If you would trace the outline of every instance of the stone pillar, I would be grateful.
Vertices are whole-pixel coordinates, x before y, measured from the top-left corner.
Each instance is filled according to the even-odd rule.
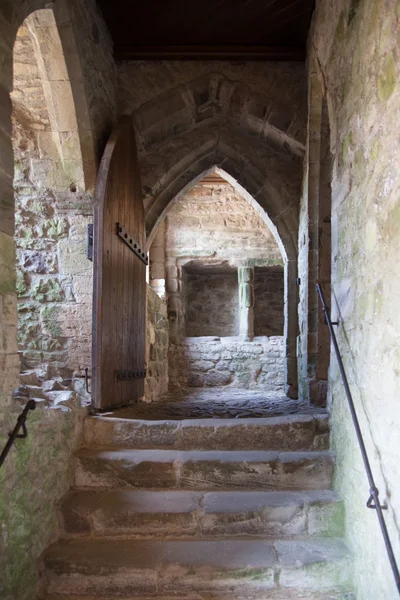
[[[182,284],[180,277],[180,273],[181,269],[178,270],[177,266],[174,264],[167,266],[166,275],[166,289],[168,300],[167,299],[170,341],[173,343],[179,343],[183,333],[184,322],[183,321],[183,310],[181,294]]]
[[[163,222],[159,227],[155,236],[149,252],[150,270],[150,285],[159,297],[164,297],[165,293],[165,281],[166,277],[165,270],[165,223]]]
[[[251,341],[254,337],[254,267],[238,267],[239,302],[239,334],[244,341]]]

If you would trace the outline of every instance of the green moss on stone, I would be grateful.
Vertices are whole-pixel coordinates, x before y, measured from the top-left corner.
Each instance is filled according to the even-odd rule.
[[[44,307],[41,312],[42,319],[45,326],[48,332],[54,337],[60,337],[62,332],[59,324],[57,319],[58,317],[58,308],[53,306]]]
[[[361,4],[361,0],[351,0],[349,9],[347,22],[348,26],[350,26],[354,20],[357,14],[360,4]]]
[[[366,162],[365,160],[363,151],[361,149],[357,149],[354,156],[353,165],[354,170],[357,180],[361,182],[364,180],[366,172]]]
[[[59,279],[50,279],[46,280],[40,279],[33,288],[31,293],[33,298],[39,302],[59,302],[65,300],[65,295],[63,290],[58,280]]]
[[[385,64],[378,77],[378,95],[381,102],[387,102],[393,93],[395,89],[396,83],[396,67],[394,58],[391,52],[386,59]]]
[[[15,257],[14,242],[13,238],[4,233],[0,233],[0,293],[3,294],[15,293],[16,278],[15,267]]]
[[[335,35],[336,39],[340,42],[344,41],[345,37],[346,28],[345,21],[345,16],[343,11],[342,11],[339,17],[338,23],[336,29]]]
[[[380,139],[376,137],[373,142],[371,148],[370,157],[373,162],[377,161],[381,153],[381,144]]]
[[[16,277],[16,287],[17,295],[20,297],[24,296],[27,290],[27,285],[26,281],[25,274],[22,270],[17,270]]]
[[[353,140],[352,133],[350,130],[350,133],[344,137],[342,141],[341,152],[341,162],[343,166],[345,164],[348,157],[349,152],[353,143]]]

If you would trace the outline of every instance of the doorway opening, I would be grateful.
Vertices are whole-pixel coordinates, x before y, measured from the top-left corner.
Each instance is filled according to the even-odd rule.
[[[150,285],[153,291],[166,302],[169,345],[168,354],[169,392],[188,397],[188,389],[197,398],[218,394],[248,394],[251,389],[255,403],[260,400],[262,394],[284,397],[285,369],[285,258],[271,230],[262,216],[219,170],[211,170],[171,203],[154,237],[149,251],[150,263]]]

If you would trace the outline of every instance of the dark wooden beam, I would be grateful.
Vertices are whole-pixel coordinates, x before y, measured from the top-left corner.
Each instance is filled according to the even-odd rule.
[[[116,45],[114,48],[114,58],[119,61],[138,60],[251,60],[280,61],[305,61],[305,49],[301,47],[277,46],[196,46],[192,45],[162,46],[152,46]]]

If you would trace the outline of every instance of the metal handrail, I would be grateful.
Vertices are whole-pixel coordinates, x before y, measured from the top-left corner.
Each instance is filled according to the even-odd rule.
[[[328,307],[320,284],[318,283],[316,288],[320,298],[325,317],[327,323],[334,348],[347,398],[361,453],[367,475],[370,488],[370,496],[366,504],[368,508],[376,510],[377,515],[392,570],[394,576],[397,589],[400,595],[400,575],[387,529],[383,514],[383,510],[388,508],[386,504],[382,505],[379,499],[379,491],[375,483],[358,419],[354,403],[348,382],[333,326],[330,316]]]
[[[26,421],[29,410],[34,410],[36,407],[36,403],[34,399],[29,399],[22,412],[17,419],[17,422],[13,430],[9,435],[9,438],[0,456],[0,469],[3,464],[16,438],[17,439],[22,439],[27,437]],[[19,434],[19,431],[22,427],[22,434]]]

